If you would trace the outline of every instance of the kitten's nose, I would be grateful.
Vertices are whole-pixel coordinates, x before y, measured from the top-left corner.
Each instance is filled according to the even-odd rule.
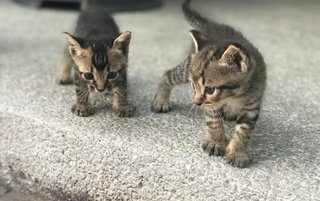
[[[201,106],[202,104],[202,102],[194,102],[196,105]]]
[[[201,97],[195,96],[194,101],[195,104],[199,106],[201,106],[203,102],[204,98],[202,95]]]

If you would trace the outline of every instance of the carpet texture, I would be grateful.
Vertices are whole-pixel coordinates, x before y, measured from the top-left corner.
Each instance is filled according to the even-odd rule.
[[[86,118],[77,117],[69,111],[75,100],[74,86],[60,86],[56,84],[55,75],[65,42],[61,32],[72,31],[77,15],[77,11],[37,10],[17,5],[8,0],[1,0],[0,9],[0,170],[13,178],[12,182],[23,186],[31,191],[47,195],[55,200],[222,200],[319,200],[320,194],[320,101],[319,83],[320,43],[320,2],[288,0],[280,1],[232,1],[218,2],[209,0],[193,2],[192,6],[204,15],[233,26],[238,29],[257,46],[264,56],[268,70],[268,84],[261,114],[251,144],[253,164],[244,170],[226,165],[222,157],[210,157],[201,150],[201,141],[205,131],[205,122],[200,110],[192,109],[192,90],[189,84],[173,90],[172,103],[175,110],[166,114],[153,114],[150,110],[151,102],[159,80],[163,73],[183,60],[191,41],[187,31],[191,29],[185,21],[180,7],[181,1],[166,1],[161,9],[144,12],[115,14],[115,18],[122,31],[130,30],[133,34],[130,52],[129,73],[129,101],[138,108],[135,118],[122,119],[112,114],[110,98],[93,94],[92,103],[96,114]],[[234,125],[229,124],[231,132]]]

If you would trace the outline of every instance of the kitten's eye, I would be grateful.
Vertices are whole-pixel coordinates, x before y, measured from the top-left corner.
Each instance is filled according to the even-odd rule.
[[[211,87],[206,87],[205,90],[205,94],[207,94],[211,95],[215,92],[215,88]]]
[[[86,72],[83,74],[85,79],[88,80],[93,80],[94,79],[94,75],[90,72]]]
[[[118,72],[109,72],[107,78],[110,80],[116,79],[118,76]]]

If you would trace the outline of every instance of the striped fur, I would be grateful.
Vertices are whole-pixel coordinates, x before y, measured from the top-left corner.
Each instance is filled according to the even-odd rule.
[[[189,82],[188,72],[188,68],[189,62],[187,58],[186,60],[178,65],[174,68],[165,72],[160,82],[158,91],[154,99],[152,106],[152,111],[157,112],[168,112],[170,109],[169,102],[169,98],[172,88],[177,85]]]
[[[167,112],[170,110],[169,101],[170,94],[173,87],[180,84],[191,82],[195,92],[194,98],[194,102],[204,110],[206,118],[207,133],[203,143],[203,149],[211,155],[224,155],[227,162],[233,166],[244,167],[248,166],[251,160],[248,155],[247,150],[247,145],[257,120],[260,112],[262,99],[266,84],[266,67],[262,56],[259,52],[242,34],[231,27],[208,20],[189,7],[190,0],[187,0],[183,5],[183,9],[186,19],[195,30],[190,31],[194,44],[186,60],[173,69],[166,72],[162,78],[152,104],[153,111],[158,112]],[[223,120],[236,120],[236,125],[234,133],[229,141],[225,135],[223,124]]]
[[[225,135],[224,125],[223,124],[223,120],[220,113],[217,111],[212,107],[211,108],[207,108],[207,110],[205,110],[206,123],[207,127],[207,135],[202,145],[202,147],[205,151],[209,153],[209,155],[222,156],[225,154],[225,148],[227,143],[227,139]]]
[[[68,33],[64,33],[68,43],[61,66],[60,65],[58,79],[61,84],[70,84],[73,80],[76,87],[76,102],[72,107],[71,111],[75,114],[83,117],[91,114],[89,103],[89,94],[93,91],[104,93],[110,92],[113,96],[113,108],[116,114],[122,117],[131,117],[136,109],[128,104],[127,97],[127,68],[129,47],[131,35],[128,31],[120,34],[118,29],[112,17],[105,13],[83,10],[79,16],[74,36]],[[72,79],[71,72],[72,66],[74,69],[74,79]]]

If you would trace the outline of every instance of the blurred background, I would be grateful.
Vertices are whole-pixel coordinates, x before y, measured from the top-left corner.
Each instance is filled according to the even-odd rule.
[[[107,11],[108,12],[129,11],[133,11],[150,9],[158,7],[161,5],[161,0],[133,0],[135,1],[129,0],[14,0],[18,3],[39,8],[50,8],[73,9],[80,9],[82,4],[83,7],[84,5],[88,3],[92,5],[90,6],[95,6],[95,9],[103,9]]]

